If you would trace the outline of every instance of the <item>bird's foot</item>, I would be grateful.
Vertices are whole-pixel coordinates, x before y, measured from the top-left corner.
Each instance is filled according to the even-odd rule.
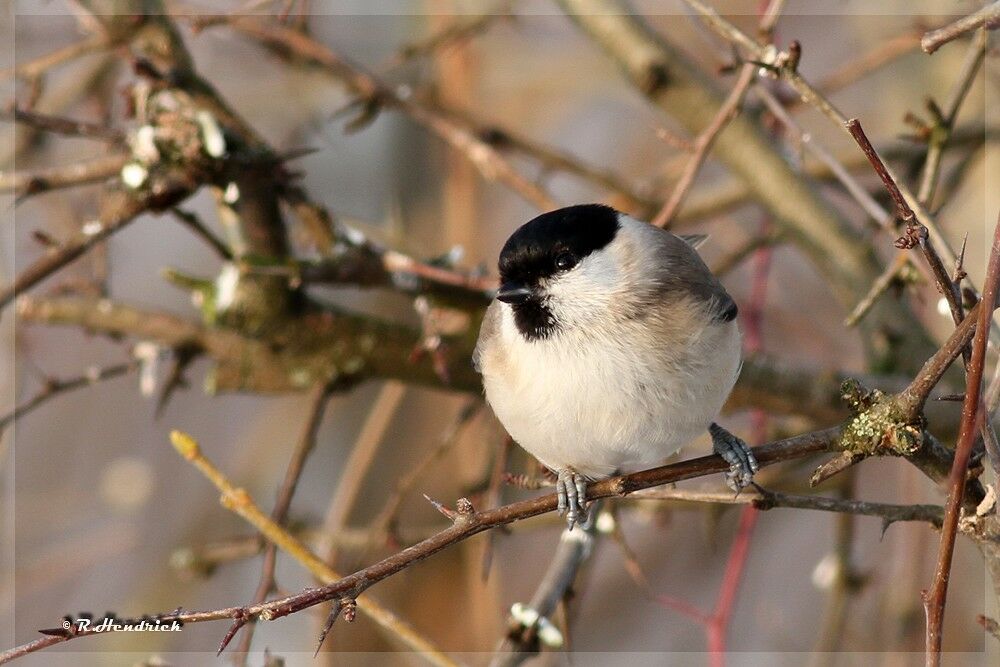
[[[742,440],[717,424],[713,422],[709,427],[709,432],[712,438],[714,452],[720,456],[730,465],[730,469],[725,473],[725,479],[728,486],[738,493],[753,481],[753,475],[759,470],[759,465],[750,447]]]
[[[556,482],[556,488],[558,503],[557,507],[560,514],[565,514],[568,530],[572,530],[575,524],[584,523],[587,519],[586,486],[586,480],[570,468],[559,470]]]

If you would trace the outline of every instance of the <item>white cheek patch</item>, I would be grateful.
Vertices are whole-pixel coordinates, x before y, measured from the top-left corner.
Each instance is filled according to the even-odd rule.
[[[558,324],[571,325],[590,321],[612,306],[621,287],[621,277],[614,257],[605,249],[590,254],[569,272],[557,275],[547,280],[543,287],[548,297],[546,302]]]

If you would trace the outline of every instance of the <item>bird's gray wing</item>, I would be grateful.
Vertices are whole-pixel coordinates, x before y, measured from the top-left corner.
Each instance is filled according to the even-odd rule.
[[[472,356],[473,367],[478,373],[482,373],[481,358],[487,345],[498,335],[499,331],[501,314],[499,301],[494,300],[487,309],[482,321],[479,337]]]
[[[665,231],[658,235],[657,254],[661,261],[657,261],[658,271],[658,284],[663,291],[674,294],[686,292],[700,302],[709,303],[713,318],[722,322],[734,321],[738,313],[737,305],[719,281],[711,272],[691,243],[684,238]]]

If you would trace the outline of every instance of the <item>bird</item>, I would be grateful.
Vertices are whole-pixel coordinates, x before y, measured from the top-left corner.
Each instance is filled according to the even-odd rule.
[[[569,530],[587,520],[586,485],[590,481],[659,464],[707,430],[715,450],[729,465],[725,482],[737,492],[750,483],[759,465],[750,447],[715,421],[739,374],[743,360],[737,305],[695,250],[707,237],[676,235],[601,204],[580,204],[546,212],[525,223],[509,237],[498,256],[500,286],[484,315],[472,362],[482,378],[486,401],[514,441],[556,474],[557,509],[565,516]]]

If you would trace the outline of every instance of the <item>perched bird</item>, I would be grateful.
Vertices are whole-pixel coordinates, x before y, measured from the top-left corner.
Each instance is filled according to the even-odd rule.
[[[750,483],[758,465],[747,444],[714,422],[742,367],[736,304],[694,250],[705,237],[682,237],[652,226],[606,206],[593,204],[567,207],[538,216],[512,233],[499,256],[500,288],[483,321],[474,356],[475,368],[482,374],[487,401],[512,438],[556,474],[560,513],[566,513],[569,527],[586,519],[586,481],[657,464],[708,429],[715,451],[731,465],[725,480],[736,491]]]

